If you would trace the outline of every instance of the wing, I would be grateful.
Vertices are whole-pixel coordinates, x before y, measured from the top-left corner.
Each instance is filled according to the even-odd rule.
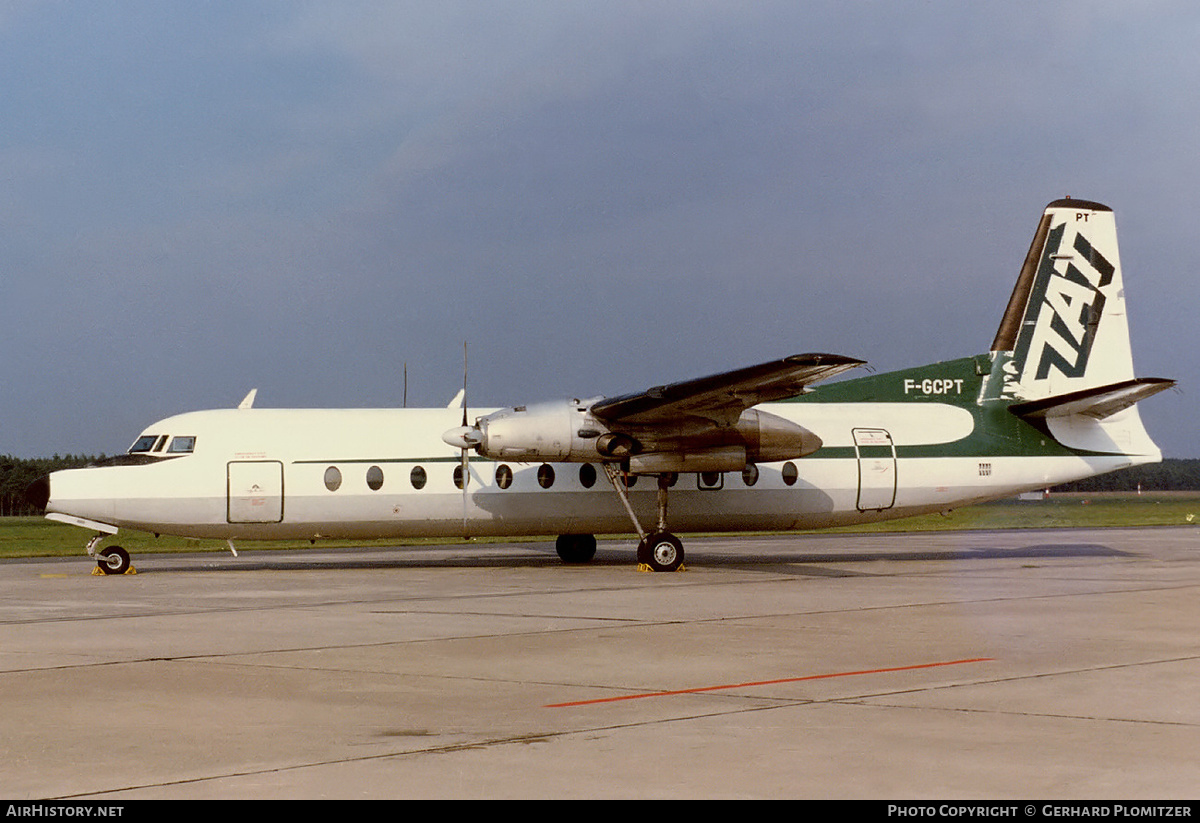
[[[645,392],[602,399],[589,409],[596,418],[611,426],[651,426],[678,421],[685,418],[703,418],[721,426],[735,425],[743,411],[757,404],[794,396],[802,393],[808,385],[864,364],[861,360],[833,354],[808,353],[794,355],[778,360],[719,374],[652,388]]]

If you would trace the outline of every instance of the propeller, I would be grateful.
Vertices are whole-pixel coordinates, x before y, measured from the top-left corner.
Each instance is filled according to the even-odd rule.
[[[458,428],[449,430],[442,435],[444,442],[461,450],[461,481],[463,512],[463,530],[464,538],[469,538],[467,523],[467,489],[469,482],[469,459],[468,450],[477,446],[483,440],[479,428],[468,425],[467,380],[467,344],[464,340],[463,353],[463,386],[461,398],[462,414],[462,425]]]

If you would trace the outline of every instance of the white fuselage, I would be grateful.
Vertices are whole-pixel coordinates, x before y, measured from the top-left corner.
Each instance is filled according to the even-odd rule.
[[[603,470],[578,463],[504,463],[471,455],[466,497],[453,480],[462,456],[442,440],[443,432],[461,423],[461,409],[306,410],[232,409],[188,413],[169,418],[147,429],[146,435],[195,438],[193,452],[140,465],[96,467],[52,474],[48,512],[127,529],[192,537],[247,539],[420,537],[608,533],[630,533],[631,523]],[[1009,457],[937,456],[938,448],[971,436],[975,423],[969,410],[948,404],[858,403],[799,404],[771,403],[760,408],[803,425],[822,439],[822,449],[799,460],[760,464],[744,473],[681,474],[669,495],[669,522],[677,532],[778,530],[825,527],[937,511],[1158,459],[1157,449],[1145,455]],[[638,517],[652,524],[657,516],[656,478],[643,476],[630,488],[630,500]],[[926,447],[919,456],[896,458],[896,448]],[[492,409],[472,409],[471,419]]]

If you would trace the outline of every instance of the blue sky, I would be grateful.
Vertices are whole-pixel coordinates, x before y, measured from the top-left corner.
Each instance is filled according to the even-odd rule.
[[[1200,134],[1200,13],[1190,2],[602,2],[13,2],[0,3],[0,317],[8,342],[0,401],[0,454],[118,453],[151,421],[184,410],[234,405],[255,386],[260,406],[399,406],[406,364],[410,405],[446,405],[461,383],[463,341],[470,347],[471,399],[482,406],[627,392],[810,350],[860,356],[882,371],[987,351],[1043,205],[1065,195],[1102,201],[1116,210],[1138,374],[1178,378],[1181,388],[1143,403],[1143,418],[1168,457],[1200,457],[1194,388],[1200,378],[1200,334],[1189,310],[1197,300]]]

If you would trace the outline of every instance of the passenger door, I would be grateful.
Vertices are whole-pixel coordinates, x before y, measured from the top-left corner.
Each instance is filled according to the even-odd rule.
[[[227,464],[227,519],[229,523],[277,523],[283,520],[283,464],[278,461],[235,461]]]
[[[858,490],[857,507],[859,511],[882,510],[891,508],[895,501],[897,480],[895,447],[889,432],[882,429],[853,429],[858,471]]]

